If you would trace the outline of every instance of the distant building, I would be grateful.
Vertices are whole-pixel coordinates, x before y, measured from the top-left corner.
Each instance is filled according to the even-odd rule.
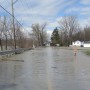
[[[82,42],[78,40],[74,42],[73,41],[71,46],[75,46],[84,47],[90,47],[90,41],[88,41]]]
[[[50,46],[50,42],[46,41],[48,42],[44,42],[44,46],[50,47],[48,46]]]
[[[90,47],[90,41],[85,41],[84,43],[84,47]]]
[[[78,40],[74,42],[72,42],[72,46],[79,46],[80,47],[84,45],[84,42],[82,42]]]
[[[59,45],[61,44],[56,44],[57,47],[61,46]]]

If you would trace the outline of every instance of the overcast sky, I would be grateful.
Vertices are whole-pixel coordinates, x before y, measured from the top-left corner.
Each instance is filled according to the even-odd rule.
[[[15,17],[22,23],[23,23],[23,26],[28,29],[29,29],[32,24],[37,23],[41,23],[46,22],[48,23],[48,27],[47,27],[49,34],[57,25],[58,27],[58,25],[57,21],[61,19],[63,16],[72,15],[76,15],[78,18],[80,25],[83,26],[88,25],[90,22],[90,0],[18,0],[16,4],[14,6],[15,13]],[[0,5],[1,5],[6,8],[10,13],[11,11],[11,0],[0,0]],[[2,11],[0,7],[0,9],[0,14]]]

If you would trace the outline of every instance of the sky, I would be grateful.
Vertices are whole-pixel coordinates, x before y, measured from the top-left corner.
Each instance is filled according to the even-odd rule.
[[[83,27],[87,25],[89,25],[90,19],[90,0],[18,0],[14,5],[15,16],[19,22],[23,24],[23,25],[27,30],[31,30],[31,25],[37,23],[45,23],[46,21],[47,25],[47,31],[50,35],[51,33],[55,27],[59,26],[58,21],[60,21],[61,20],[63,16],[69,16],[73,15],[77,16],[80,26]],[[0,0],[0,5],[1,5],[10,12],[11,12],[11,0]],[[0,13],[2,13],[1,7],[0,9]]]

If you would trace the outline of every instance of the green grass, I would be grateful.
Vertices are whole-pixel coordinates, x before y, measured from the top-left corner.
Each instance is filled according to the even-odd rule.
[[[86,50],[88,51],[85,51],[86,55],[90,55],[90,50]]]

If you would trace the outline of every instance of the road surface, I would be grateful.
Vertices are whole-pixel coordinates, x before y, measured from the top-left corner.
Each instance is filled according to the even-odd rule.
[[[74,56],[73,50],[58,48],[60,47],[55,48],[53,47],[49,47],[45,48],[39,48],[35,50],[31,50],[23,53],[23,54],[16,55],[11,57],[12,58],[8,58],[8,61],[0,61],[0,90],[90,90],[90,57],[88,56],[87,56],[80,51],[78,51],[76,56]]]

